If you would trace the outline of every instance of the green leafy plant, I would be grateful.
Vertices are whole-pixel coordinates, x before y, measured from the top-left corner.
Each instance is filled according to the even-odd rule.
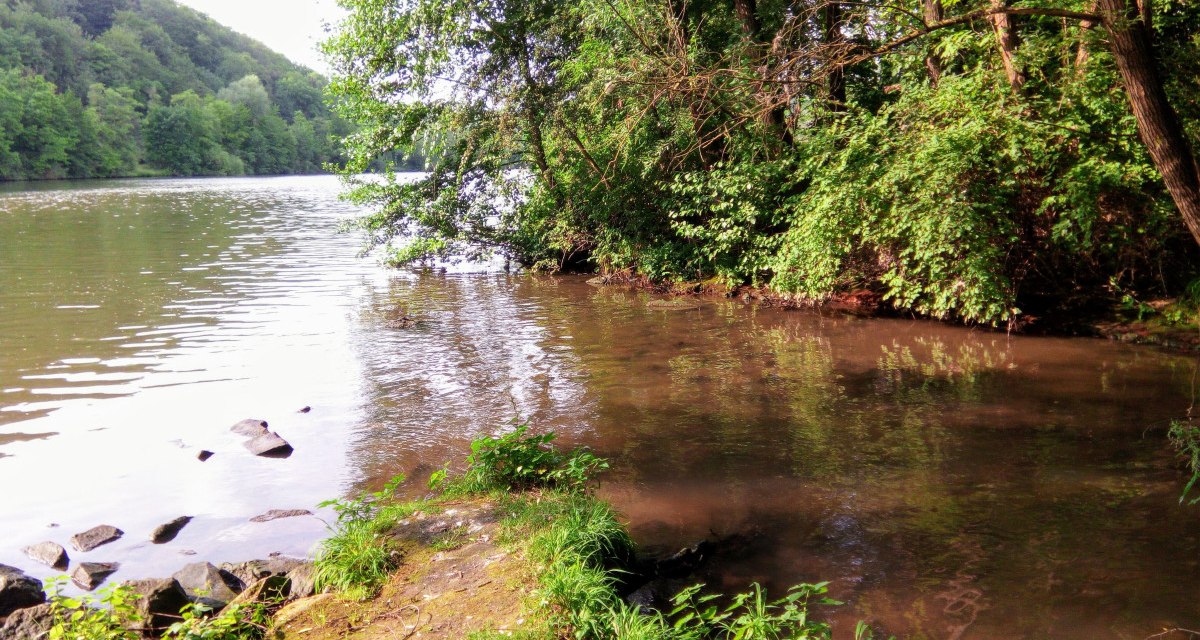
[[[129,587],[121,585],[111,585],[99,591],[96,597],[71,597],[61,594],[68,578],[61,576],[46,580],[46,590],[48,595],[52,622],[49,634],[50,640],[134,640],[141,637],[134,627],[141,619],[135,607],[137,596]]]
[[[200,603],[192,603],[185,606],[181,613],[181,620],[171,625],[165,633],[164,638],[183,640],[256,640],[263,637],[271,621],[268,604],[254,602],[231,604],[214,617],[212,608]]]
[[[715,604],[721,596],[700,594],[704,585],[695,585],[683,590],[671,600],[675,606],[670,615],[674,620],[673,626],[682,638],[718,638],[722,640],[761,640],[830,638],[830,626],[810,619],[808,609],[811,599],[816,598],[815,604],[838,605],[843,604],[826,597],[828,583],[802,584],[792,586],[784,597],[771,601],[760,584],[753,583],[749,591],[735,595],[723,608]]]
[[[1185,502],[1190,505],[1200,504],[1200,496],[1188,498],[1200,480],[1200,428],[1189,422],[1176,420],[1171,423],[1168,433],[1170,439],[1184,460],[1191,474],[1191,478],[1186,484],[1180,496],[1180,503]]]
[[[528,425],[522,424],[510,432],[497,436],[487,436],[474,440],[471,445],[471,453],[467,459],[467,469],[462,480],[462,489],[468,491],[484,491],[496,489],[519,490],[537,487],[559,487],[571,490],[580,489],[597,472],[608,468],[608,463],[585,449],[577,449],[565,454],[551,444],[556,437],[553,432],[527,435]]]

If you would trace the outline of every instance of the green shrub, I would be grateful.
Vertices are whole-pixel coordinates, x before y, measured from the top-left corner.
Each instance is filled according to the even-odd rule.
[[[68,579],[63,576],[47,579],[46,588],[49,599],[52,624],[49,634],[50,640],[135,640],[141,637],[133,628],[141,619],[135,608],[137,596],[130,587],[122,585],[111,585],[99,591],[96,597],[89,596],[73,597],[62,595],[61,591]]]
[[[263,637],[271,621],[268,605],[261,603],[240,603],[230,605],[214,616],[211,608],[199,603],[193,603],[186,606],[181,613],[181,620],[170,626],[163,638],[174,640],[256,640]]]
[[[550,487],[578,490],[597,472],[608,468],[607,462],[584,449],[577,449],[564,454],[551,444],[556,437],[553,432],[526,436],[529,426],[523,423],[510,432],[499,436],[486,436],[473,441],[464,476],[453,488],[467,493],[500,490],[522,490],[540,487]]]

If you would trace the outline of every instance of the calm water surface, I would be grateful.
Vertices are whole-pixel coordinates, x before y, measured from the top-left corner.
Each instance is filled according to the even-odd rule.
[[[831,317],[712,300],[697,311],[655,311],[644,293],[588,287],[580,278],[513,276],[482,268],[416,273],[388,271],[357,255],[359,239],[333,231],[357,212],[338,200],[336,179],[304,178],[123,181],[10,187],[0,193],[0,560],[42,577],[52,574],[23,557],[20,547],[108,522],[128,532],[121,541],[72,558],[123,563],[118,579],[164,575],[192,560],[244,560],[276,551],[305,556],[324,532],[318,501],[379,485],[399,471],[420,479],[443,461],[460,458],[470,438],[520,416],[613,458],[601,490],[628,518],[637,541],[651,549],[671,549],[713,535],[738,537],[707,571],[707,581],[733,590],[757,580],[780,592],[794,582],[825,580],[847,605],[831,612],[838,638],[849,637],[858,618],[903,638],[1143,638],[1169,627],[1200,628],[1200,510],[1177,504],[1183,478],[1164,439],[1164,427],[1192,404],[1195,360],[1093,340],[1015,338],[922,322]],[[249,415],[264,418],[297,448],[287,460],[253,458],[227,426]],[[145,540],[153,526],[182,514],[197,516],[173,543],[152,546]],[[311,508],[319,515],[255,525],[249,518],[270,508]],[[206,463],[195,459],[201,447],[217,453]]]

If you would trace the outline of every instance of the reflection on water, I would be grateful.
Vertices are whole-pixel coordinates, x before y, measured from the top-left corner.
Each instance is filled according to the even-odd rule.
[[[692,311],[650,309],[645,293],[588,287],[582,280],[487,273],[387,272],[354,257],[358,240],[331,232],[349,212],[329,179],[117,181],[0,196],[0,484],[0,526],[0,562],[36,571],[16,549],[108,521],[127,530],[127,538],[79,558],[123,561],[122,577],[168,573],[185,562],[181,548],[208,559],[243,559],[276,550],[303,554],[324,529],[315,517],[253,526],[246,518],[270,508],[301,507],[408,472],[416,485],[442,461],[460,459],[469,440],[518,416],[614,459],[601,491],[628,516],[636,539],[650,548],[670,549],[708,536],[740,534],[741,545],[725,549],[705,579],[732,590],[757,579],[778,591],[795,582],[827,579],[846,607],[830,611],[839,637],[848,637],[860,617],[905,638],[1142,638],[1170,626],[1199,626],[1200,511],[1177,505],[1181,479],[1162,433],[1190,404],[1194,361],[1092,340],[1014,338],[921,322],[828,317],[713,300]],[[247,415],[265,418],[297,447],[288,460],[254,460],[225,429]],[[153,548],[143,541],[150,527],[182,514],[198,516],[173,544]],[[218,452],[208,463],[194,460],[199,446]]]
[[[733,590],[757,579],[780,591],[795,582],[828,579],[847,607],[829,612],[843,638],[860,618],[874,621],[889,633],[912,638],[1143,637],[1163,628],[1198,624],[1200,605],[1195,599],[1200,517],[1176,504],[1181,480],[1162,435],[1166,423],[1188,407],[1193,361],[1099,341],[1020,338],[918,322],[827,317],[714,301],[699,311],[662,311],[646,307],[647,295],[615,289],[594,289],[573,278],[440,277],[428,275],[393,280],[364,313],[360,340],[387,343],[386,349],[359,344],[374,397],[368,410],[377,430],[364,432],[352,451],[376,484],[398,470],[425,470],[460,451],[472,435],[517,414],[561,433],[570,443],[590,445],[616,461],[601,490],[629,517],[636,539],[651,548],[673,548],[712,535],[741,534],[743,544],[724,553],[706,579]],[[387,311],[420,320],[412,327],[388,326]]]

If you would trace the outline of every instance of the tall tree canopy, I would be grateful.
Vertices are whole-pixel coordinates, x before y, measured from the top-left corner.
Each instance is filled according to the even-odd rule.
[[[171,0],[12,0],[0,4],[0,87],[8,102],[0,108],[13,125],[0,128],[0,179],[127,176],[145,172],[175,174],[218,174],[310,172],[338,159],[337,137],[348,131],[346,124],[331,113],[324,101],[325,78]],[[205,134],[192,140],[164,127],[171,122]],[[306,156],[296,155],[302,136]]]
[[[877,290],[900,309],[993,324],[1099,293],[1168,290],[1194,274],[1196,246],[1187,231],[1200,229],[1200,180],[1194,155],[1199,113],[1200,6],[1181,0],[1161,0],[1138,7],[1123,0],[908,0],[904,2],[805,0],[574,0],[563,1],[341,0],[351,13],[327,46],[338,71],[332,84],[347,117],[364,125],[352,139],[351,172],[388,153],[422,150],[432,161],[423,180],[360,184],[354,194],[378,212],[363,223],[377,244],[390,246],[396,261],[495,250],[533,266],[554,269],[584,264],[668,281],[718,278],[730,284],[752,283],[810,300],[859,289]]]

